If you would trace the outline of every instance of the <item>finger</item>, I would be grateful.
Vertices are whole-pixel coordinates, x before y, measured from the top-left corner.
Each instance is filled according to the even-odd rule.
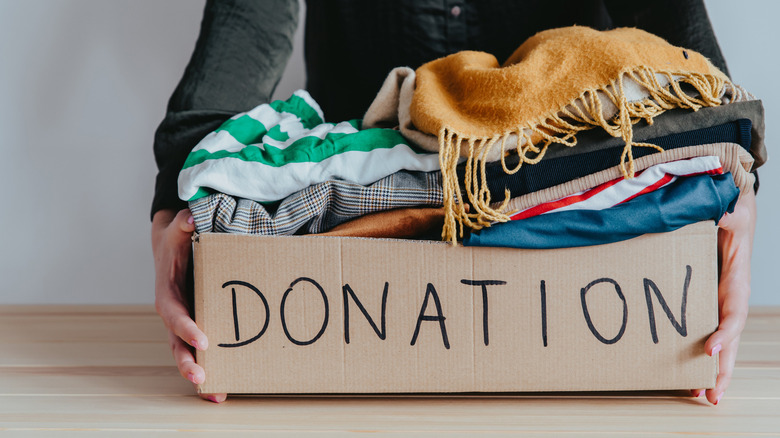
[[[205,334],[201,331],[193,320],[185,313],[174,319],[173,326],[173,330],[176,335],[193,347],[202,351],[208,349],[208,340]]]
[[[690,390],[692,396],[696,398],[701,397],[705,392],[705,390],[703,389],[692,389],[694,390]]]
[[[756,198],[753,189],[740,194],[740,195],[732,213],[726,213],[718,223],[719,227],[727,230],[731,230],[737,227],[743,226],[747,226],[750,233],[750,240],[752,241],[752,236],[755,227],[756,207]]]
[[[222,393],[214,394],[208,394],[202,393],[198,395],[205,400],[207,400],[217,404],[221,403],[225,401],[227,397],[227,394]]]
[[[717,331],[710,336],[705,344],[705,351],[710,355],[718,354],[716,350],[722,349],[725,345],[730,343],[742,333],[748,314],[748,289],[743,289],[744,286],[735,285],[722,279],[719,289],[719,325]]]
[[[721,305],[721,310],[720,323],[716,332],[711,335],[705,343],[705,350],[709,355],[713,356],[734,340],[739,337],[744,327],[748,311],[747,304],[747,300],[736,294],[729,294]]]
[[[718,329],[705,343],[705,352],[712,356],[719,355],[719,371],[714,388],[706,390],[706,397],[711,403],[718,405],[725,391],[729,386],[735,362],[741,332],[744,328],[747,312],[746,300],[739,300],[735,295],[731,295],[725,299],[721,306],[721,322]]]
[[[174,223],[181,231],[185,233],[190,234],[195,231],[194,219],[189,209],[186,208],[179,211],[174,219]]]
[[[718,404],[730,383],[736,359],[739,342],[739,337],[738,337],[728,345],[720,352],[719,361],[719,373],[716,380],[715,388],[709,389],[706,392],[707,399],[714,405]]]
[[[182,302],[169,297],[157,299],[158,307],[158,312],[161,316],[167,328],[186,343],[199,350],[206,350],[208,347],[208,340],[205,334],[190,317],[188,311]]]
[[[201,366],[194,362],[194,358],[190,350],[184,342],[174,334],[169,331],[169,339],[171,344],[174,357],[181,375],[190,381],[194,384],[202,384],[205,380],[205,372]],[[228,395],[223,393],[213,394],[206,394],[202,393],[198,395],[204,399],[216,403],[223,403],[226,399]]]
[[[171,332],[169,332],[169,340],[172,350],[173,355],[179,371],[182,376],[194,384],[199,384],[205,382],[205,372],[201,366],[195,363],[195,359],[192,353],[188,347],[181,339]]]

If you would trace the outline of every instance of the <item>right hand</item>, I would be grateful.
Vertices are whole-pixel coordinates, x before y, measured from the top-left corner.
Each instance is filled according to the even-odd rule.
[[[178,369],[182,376],[195,384],[203,383],[206,377],[203,368],[194,361],[193,349],[204,350],[208,347],[208,339],[189,316],[184,293],[185,291],[187,266],[191,250],[191,238],[195,228],[191,213],[187,208],[176,213],[172,210],[162,210],[155,213],[152,223],[152,246],[154,257],[156,278],[155,283],[155,304],[157,312],[163,320],[169,332],[169,341]],[[223,402],[226,398],[226,394],[199,394],[202,398],[217,403]]]

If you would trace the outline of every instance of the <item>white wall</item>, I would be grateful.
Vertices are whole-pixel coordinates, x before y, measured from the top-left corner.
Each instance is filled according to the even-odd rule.
[[[737,2],[726,0],[706,0],[708,11],[733,80],[763,100],[766,114],[766,145],[769,152],[769,161],[759,170],[761,183],[757,199],[758,205],[758,222],[753,256],[751,304],[780,304],[780,287],[773,271],[780,269],[780,263],[777,252],[780,247],[780,161],[780,136],[777,131],[780,126],[780,89],[777,85],[777,73],[780,68],[780,28],[775,20],[780,13],[780,2],[772,0],[752,0],[748,2]]]
[[[163,116],[167,99],[181,74],[197,37],[203,2],[139,0],[110,1],[100,0],[0,0],[0,125],[2,156],[0,163],[0,186],[3,190],[0,224],[3,234],[0,252],[1,303],[151,303],[153,299],[153,267],[151,259],[149,209],[156,170],[151,152],[153,132]]]
[[[165,105],[187,62],[197,36],[204,1],[182,0],[0,0],[0,186],[5,189],[0,202],[0,229],[4,230],[0,245],[0,303],[153,303],[153,270],[149,234],[149,208],[156,171],[151,148],[154,130],[163,116]],[[739,7],[727,0],[707,0],[708,8],[734,80],[764,99],[767,112],[767,140],[772,158],[763,170],[759,204],[759,225],[754,257],[752,304],[780,304],[780,295],[771,274],[779,267],[772,250],[780,247],[780,232],[773,224],[780,224],[780,185],[774,147],[780,115],[780,90],[772,85],[778,64],[776,53],[780,38],[773,18],[780,14],[780,4],[771,0],[755,1]],[[304,85],[300,31],[296,51],[275,97],[283,98]]]

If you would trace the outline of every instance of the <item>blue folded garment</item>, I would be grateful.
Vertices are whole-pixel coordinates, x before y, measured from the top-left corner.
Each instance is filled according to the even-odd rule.
[[[689,224],[706,220],[718,221],[727,212],[733,212],[739,193],[730,173],[719,175],[704,175],[681,178],[665,187],[605,210],[578,210],[544,214],[520,220],[497,224],[481,230],[472,232],[462,243],[466,246],[484,246],[541,249],[587,246],[609,243],[625,240],[647,233],[658,233],[672,231]]]

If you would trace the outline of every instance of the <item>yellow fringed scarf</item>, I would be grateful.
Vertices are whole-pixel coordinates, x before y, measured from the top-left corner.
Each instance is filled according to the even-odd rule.
[[[411,121],[420,131],[438,136],[445,200],[446,217],[442,237],[455,243],[457,222],[463,235],[463,225],[479,229],[492,223],[508,221],[506,205],[511,196],[507,193],[503,204],[495,209],[490,207],[490,196],[484,176],[486,160],[501,158],[506,173],[515,173],[521,165],[539,162],[552,142],[574,147],[577,132],[599,126],[615,137],[621,137],[626,142],[620,164],[624,177],[634,177],[632,146],[661,148],[652,144],[632,142],[632,125],[642,119],[651,124],[653,118],[668,109],[679,108],[697,109],[721,104],[720,98],[731,84],[728,78],[699,53],[671,45],[662,39],[639,29],[631,28],[598,31],[585,27],[576,26],[540,32],[526,41],[500,67],[494,56],[483,52],[464,51],[427,63],[416,70],[416,85],[410,109]],[[461,156],[466,158],[465,191],[474,212],[466,211],[456,175],[456,167]],[[503,161],[508,142],[516,148],[521,161],[516,169],[508,169]],[[632,101],[628,98],[628,88],[641,91],[642,99]]]

